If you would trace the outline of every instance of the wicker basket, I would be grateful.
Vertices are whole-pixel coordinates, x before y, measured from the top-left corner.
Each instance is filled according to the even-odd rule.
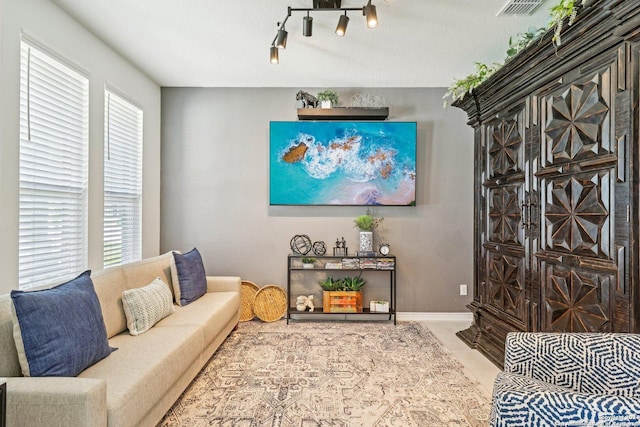
[[[263,321],[268,322],[272,322],[280,319],[287,313],[287,299],[286,292],[280,287],[276,285],[267,285],[260,289],[256,294],[254,300],[253,310],[256,316]]]
[[[255,316],[253,308],[255,296],[259,289],[259,287],[254,283],[250,281],[243,280],[241,286],[241,306],[240,321],[244,322],[252,320]]]

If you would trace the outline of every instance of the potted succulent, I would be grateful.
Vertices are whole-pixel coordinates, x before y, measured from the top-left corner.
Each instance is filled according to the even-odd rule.
[[[324,280],[319,282],[320,286],[322,287],[323,291],[337,291],[341,288],[341,284],[340,280],[335,280],[330,277],[328,277]]]
[[[373,232],[385,218],[375,218],[368,209],[366,214],[358,216],[354,219],[355,226],[360,230],[359,247],[360,252],[373,252]]]
[[[303,268],[308,269],[312,269],[314,268],[314,264],[317,260],[316,258],[310,257],[303,257],[301,260],[303,264]]]
[[[354,313],[362,312],[362,287],[366,284],[366,280],[359,276],[354,277],[348,277],[337,280],[329,278],[319,282],[323,290],[323,312]]]
[[[337,94],[334,90],[325,90],[317,94],[317,97],[320,102],[321,108],[330,108],[338,106],[339,98]]]

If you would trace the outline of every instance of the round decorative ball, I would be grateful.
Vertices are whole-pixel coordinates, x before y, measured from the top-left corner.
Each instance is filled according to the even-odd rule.
[[[324,242],[322,241],[318,241],[313,243],[313,251],[315,255],[319,255],[320,256],[326,254],[326,247]]]
[[[294,254],[304,255],[310,252],[312,248],[312,243],[310,238],[306,235],[295,235],[290,242],[290,246]]]

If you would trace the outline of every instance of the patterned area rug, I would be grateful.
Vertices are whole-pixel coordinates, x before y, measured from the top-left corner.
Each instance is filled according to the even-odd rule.
[[[272,323],[245,322],[230,336],[162,420],[160,426],[192,426],[259,427],[400,426],[404,427],[487,426],[490,409],[489,401],[478,386],[462,373],[462,367],[427,329],[415,322],[402,322],[397,325],[375,322],[293,322],[287,326],[284,320]]]

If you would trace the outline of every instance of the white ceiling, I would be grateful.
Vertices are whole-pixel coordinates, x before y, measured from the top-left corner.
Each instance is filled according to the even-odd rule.
[[[277,23],[285,18],[288,7],[312,7],[312,0],[53,0],[59,5],[162,86],[177,87],[447,87],[456,78],[462,78],[471,72],[475,61],[487,63],[504,60],[509,38],[532,27],[544,26],[548,19],[549,0],[531,16],[495,17],[507,0],[374,0],[380,24],[376,29],[367,29],[362,14],[353,12],[345,38],[334,34],[338,13],[326,11],[315,13],[313,37],[302,37],[302,12],[293,13],[286,26],[289,33],[287,48],[280,51],[280,65],[269,64],[269,48],[277,30]],[[342,7],[362,7],[366,0],[343,0]]]

